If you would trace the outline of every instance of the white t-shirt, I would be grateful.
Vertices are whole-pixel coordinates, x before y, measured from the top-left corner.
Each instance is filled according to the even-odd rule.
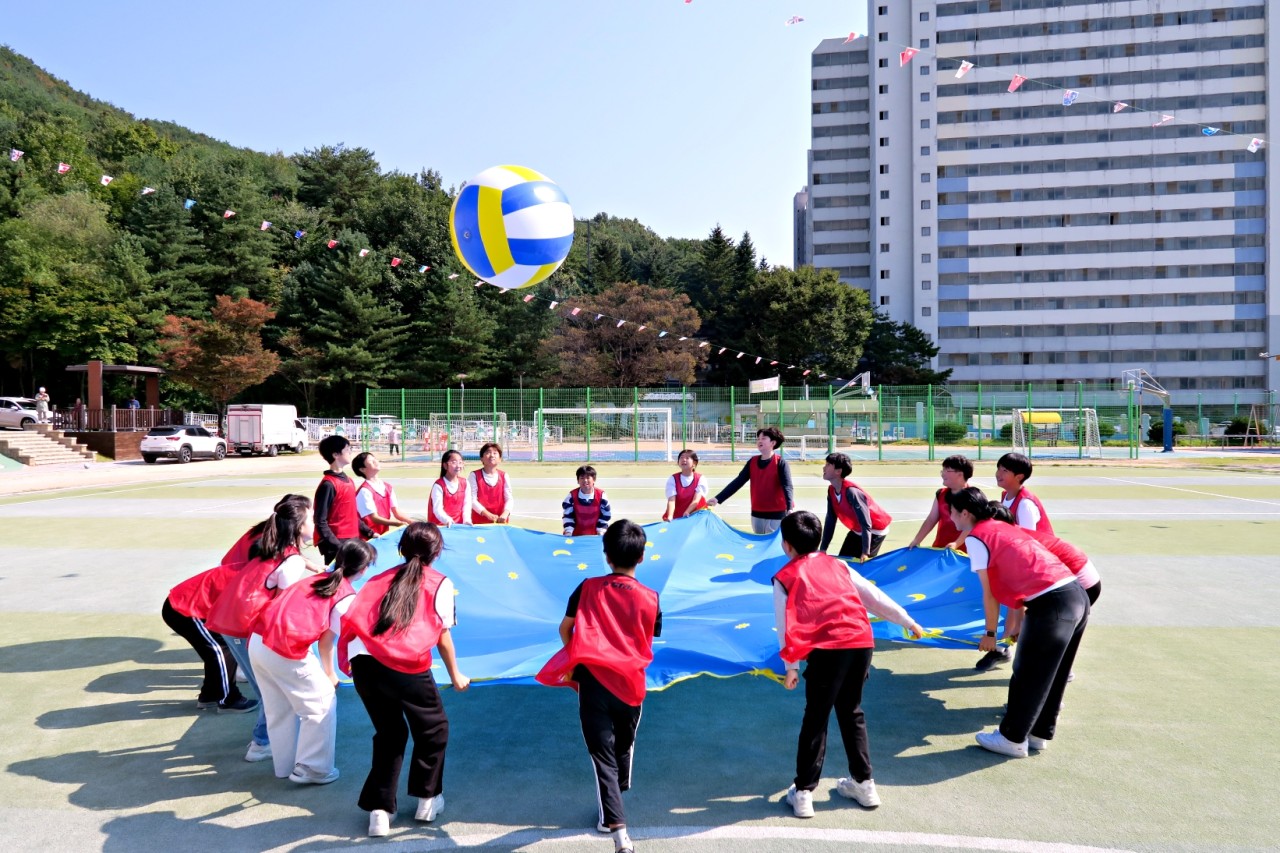
[[[965,541],[965,545],[970,561],[972,572],[987,571],[989,567],[989,552],[984,543],[970,535]],[[1047,586],[1043,589],[1031,595],[1026,596],[1023,600],[1030,601],[1045,593],[1066,585],[1075,580],[1075,576],[1069,575],[1064,578]],[[1031,502],[1023,501],[1024,506]]]
[[[666,498],[670,500],[676,497],[676,489],[675,478],[679,476],[681,488],[688,488],[693,479],[694,474],[687,477],[682,473],[678,473],[667,479],[666,484]],[[706,499],[708,491],[706,478],[701,478],[695,492],[693,503],[697,504],[699,498]]]
[[[456,616],[454,604],[455,589],[450,579],[445,577],[438,589],[435,600],[435,609],[445,629],[450,629],[456,625]],[[354,659],[357,655],[369,654],[361,639],[357,637],[352,639],[348,645],[348,659]],[[345,608],[341,602],[335,609],[335,615],[340,607],[344,614],[351,604],[347,603]],[[335,616],[331,616],[331,630],[334,623]],[[350,597],[346,602],[353,602],[355,597]]]
[[[1032,530],[1036,530],[1041,519],[1041,514],[1039,508],[1033,500],[1022,500],[1019,505],[1015,522],[1021,528]],[[1011,507],[1018,494],[1013,494],[1002,499],[1002,504],[1006,509]]]
[[[462,509],[462,523],[470,524],[471,518],[473,491],[467,487],[467,480],[459,477],[451,486],[446,479],[445,485],[450,495],[456,495],[459,488],[465,489],[464,503]],[[432,485],[430,496],[430,505],[437,518],[450,518],[445,510],[443,501],[444,491],[438,481]]]
[[[305,559],[300,555],[295,554],[285,559],[268,577],[265,583],[266,587],[282,590],[304,578],[314,576],[307,567]]]
[[[377,513],[373,496],[369,490],[376,492],[378,496],[385,496],[389,484],[379,480],[375,481],[365,481],[370,489],[357,489],[356,496],[358,515],[363,518]],[[398,498],[393,488],[391,490],[391,509],[393,513],[399,508]]]
[[[478,493],[478,486],[476,478],[478,473],[482,476],[486,484],[491,487],[496,485],[502,472],[496,471],[490,475],[481,470],[469,472],[468,477],[468,491],[471,501],[475,502],[475,497]],[[497,514],[514,513],[513,496],[510,477],[508,475],[505,480],[503,503],[503,510]]]

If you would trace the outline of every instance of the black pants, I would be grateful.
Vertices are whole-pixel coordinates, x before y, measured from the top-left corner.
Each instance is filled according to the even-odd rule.
[[[621,794],[630,788],[634,744],[643,706],[629,706],[601,684],[586,668],[579,666],[574,673],[579,685],[578,693],[581,728],[595,771],[598,790],[599,822],[607,827],[626,824]]]
[[[838,556],[843,557],[860,558],[862,554],[862,533],[859,531],[849,530],[841,547]],[[881,534],[872,533],[870,549],[867,555],[870,558],[877,556],[886,537]]]
[[[198,702],[235,702],[242,698],[235,681],[237,667],[223,637],[207,629],[201,621],[182,614],[175,610],[166,597],[162,610],[162,617],[167,626],[189,643],[201,658],[204,666],[204,675]]]
[[[400,455],[400,448],[399,443],[389,443],[388,455]]]
[[[1085,591],[1089,600],[1090,608],[1094,605],[1100,596],[1101,588],[1101,580]]]
[[[397,810],[397,789],[408,736],[412,734],[413,744],[408,782],[408,795],[420,798],[432,797],[441,793],[449,726],[438,689],[430,672],[407,674],[386,667],[370,655],[362,654],[353,658],[351,663],[354,686],[370,717],[374,728],[372,763],[358,801],[359,807],[367,811],[381,810],[393,813]]]
[[[1071,668],[1087,624],[1090,608],[1088,596],[1076,581],[1027,601],[1025,615],[1016,647],[1009,686],[1007,711],[1000,725],[1000,732],[1012,742],[1021,743],[1031,734],[1044,739],[1051,739],[1055,731],[1057,717]]]
[[[850,775],[857,783],[872,778],[865,718],[861,706],[862,692],[869,673],[873,650],[869,648],[855,649],[816,649],[810,652],[804,673],[806,705],[797,746],[795,786],[802,790],[814,790],[819,782],[825,758],[829,717],[833,708],[848,758]]]

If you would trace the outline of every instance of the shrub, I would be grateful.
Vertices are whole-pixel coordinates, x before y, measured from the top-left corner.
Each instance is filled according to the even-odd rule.
[[[934,440],[940,442],[953,442],[962,439],[966,436],[967,432],[965,425],[954,421],[939,421],[934,424],[933,431]]]
[[[1164,440],[1163,431],[1163,420],[1152,424],[1148,431],[1148,441],[1153,444],[1163,445]],[[1172,425],[1173,436],[1186,435],[1187,431],[1187,427],[1185,423],[1180,421],[1175,421]]]

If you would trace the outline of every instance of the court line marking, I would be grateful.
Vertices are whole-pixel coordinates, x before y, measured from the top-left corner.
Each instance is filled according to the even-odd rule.
[[[1224,499],[1257,503],[1269,506],[1280,507],[1280,502],[1232,496],[1174,486],[1170,486],[1110,477],[1101,477],[1102,480],[1136,486],[1144,486]]]
[[[759,843],[766,840],[813,841],[871,844],[949,849],[1000,851],[1004,853],[1113,853],[1124,849],[1064,843],[1001,838],[936,834],[932,833],[763,826],[733,826],[711,827],[688,826],[684,827],[628,827],[636,841],[709,841],[742,840]],[[574,830],[543,830],[523,829],[514,831],[449,835],[440,839],[444,846],[455,848],[502,846],[505,850],[601,839],[602,835]],[[390,842],[395,849],[422,849],[423,839],[418,836]],[[349,849],[344,845],[327,850]]]

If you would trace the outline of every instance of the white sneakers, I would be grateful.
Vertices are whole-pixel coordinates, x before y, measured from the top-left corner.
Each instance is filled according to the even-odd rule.
[[[980,732],[975,735],[975,739],[979,746],[989,751],[1014,758],[1024,758],[1028,756],[1028,745],[1026,741],[1015,743],[1007,739],[1003,734],[997,730],[993,732]]]
[[[270,744],[259,745],[255,742],[251,741],[244,757],[245,762],[259,762],[271,758],[272,754]]]
[[[1047,750],[1050,744],[1050,740],[1032,735],[1029,735],[1027,745],[1031,750],[1042,751]]]
[[[415,820],[426,822],[432,822],[444,811],[445,803],[443,792],[433,797],[427,798],[419,798],[417,809],[415,815]]]
[[[323,785],[331,783],[339,778],[340,774],[338,769],[334,768],[327,773],[323,774],[317,774],[310,770],[298,765],[292,773],[288,777],[290,781],[299,784],[306,784]]]
[[[812,792],[807,790],[799,790],[793,783],[788,790],[786,796],[786,802],[791,805],[796,818],[810,818],[814,816],[814,811],[812,803]]]
[[[882,804],[875,786],[874,780],[870,779],[860,783],[855,781],[851,778],[843,777],[838,780],[836,790],[840,795],[857,802],[865,808],[876,808]]]
[[[390,827],[391,817],[390,813],[384,810],[372,810],[370,814],[368,829],[368,837],[383,837],[388,835]]]

